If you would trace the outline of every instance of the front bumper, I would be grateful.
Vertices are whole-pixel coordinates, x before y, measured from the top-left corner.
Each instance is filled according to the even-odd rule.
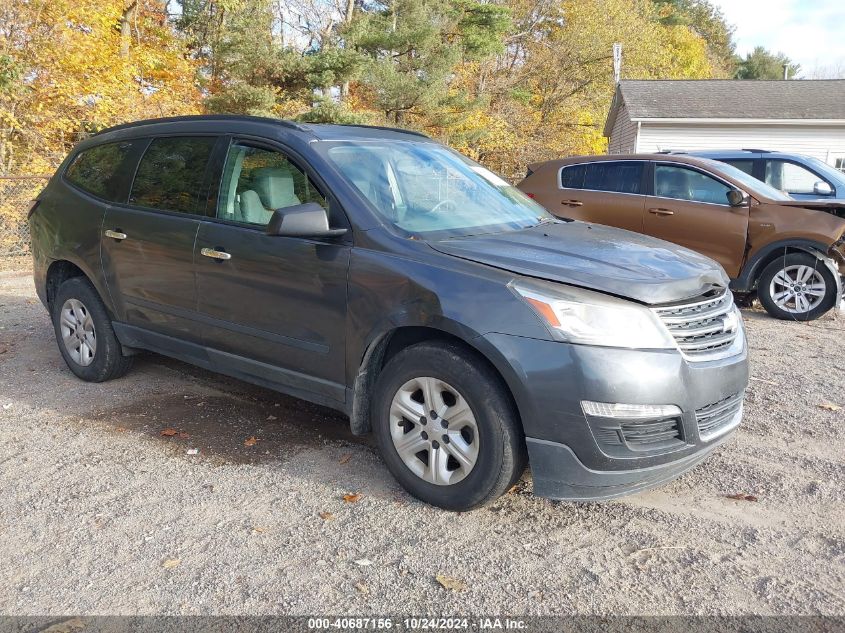
[[[575,345],[491,333],[484,338],[506,361],[505,374],[520,411],[527,442],[535,494],[556,499],[589,500],[612,498],[658,485],[687,471],[705,458],[734,431],[742,415],[742,400],[748,381],[747,347],[743,344],[741,352],[725,359],[691,363],[676,351],[632,350]],[[581,401],[651,405],[675,405],[681,413],[656,420],[612,420],[585,415]]]

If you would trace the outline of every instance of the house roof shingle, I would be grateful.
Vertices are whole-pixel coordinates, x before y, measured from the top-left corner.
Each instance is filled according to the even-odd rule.
[[[611,129],[622,97],[631,119],[671,118],[684,119],[806,119],[845,120],[845,80],[622,80],[618,87],[607,119]]]

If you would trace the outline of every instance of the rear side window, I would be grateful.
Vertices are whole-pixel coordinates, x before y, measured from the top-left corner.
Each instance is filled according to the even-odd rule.
[[[572,165],[561,169],[561,187],[565,188],[582,189],[584,184],[584,178],[586,169],[585,165]]]
[[[124,161],[136,142],[135,141],[103,144],[80,152],[68,167],[65,173],[66,180],[86,192],[109,201],[116,202],[125,200],[125,189],[121,184],[126,181],[122,178],[122,168]]]
[[[643,171],[643,162],[639,161],[595,162],[586,166],[586,174],[583,188],[589,190],[637,194],[641,193],[641,186]]]
[[[731,160],[724,160],[724,162],[739,169],[749,175],[753,176],[753,169],[754,163],[753,159],[733,159]]]
[[[134,205],[157,209],[187,213],[195,213],[196,202],[204,181],[206,169],[216,138],[210,137],[169,137],[156,139],[151,143],[140,162],[132,187],[129,202]]]

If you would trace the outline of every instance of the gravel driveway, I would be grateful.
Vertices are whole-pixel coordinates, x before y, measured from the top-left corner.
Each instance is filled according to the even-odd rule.
[[[510,493],[490,507],[460,516],[425,506],[404,493],[383,467],[371,441],[353,437],[340,414],[153,355],[141,356],[127,378],[99,385],[80,382],[64,367],[45,310],[36,299],[29,274],[0,273],[0,613],[9,614],[480,614],[845,614],[845,411],[821,404],[845,405],[844,316],[829,316],[810,325],[775,321],[759,311],[745,310],[753,373],[742,429],[701,467],[658,490],[603,504],[571,504],[533,498],[529,475]],[[457,581],[450,590],[437,581],[438,574]],[[756,496],[756,501],[727,499],[737,493]]]

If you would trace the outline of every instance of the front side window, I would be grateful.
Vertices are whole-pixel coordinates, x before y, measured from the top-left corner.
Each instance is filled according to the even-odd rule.
[[[351,141],[347,142],[324,142],[316,144],[347,181],[358,190],[384,220],[409,233],[450,236],[501,232],[529,227],[552,217],[539,205],[495,174],[455,152],[433,142],[395,141]]]
[[[122,185],[123,181],[121,170],[124,161],[136,142],[130,141],[100,145],[80,152],[66,170],[65,177],[70,183],[91,194],[112,202],[120,202],[125,201],[125,190]]]
[[[728,205],[727,194],[731,187],[699,171],[679,166],[659,164],[655,166],[654,187],[655,195],[659,197],[698,202],[724,205]]]
[[[327,207],[326,201],[303,171],[280,152],[241,144],[233,144],[229,150],[223,175],[217,209],[217,218],[256,225],[266,226],[275,210],[311,202]]]
[[[133,183],[129,200],[130,204],[151,208],[186,213],[196,213],[197,202],[205,177],[206,168],[216,139],[212,137],[168,137],[155,139],[147,149],[140,163]]]
[[[586,165],[586,174],[583,188],[588,190],[636,194],[640,193],[643,170],[643,161],[614,161],[612,162],[599,162]]]
[[[767,160],[765,164],[765,182],[777,189],[792,194],[813,194],[815,190],[815,184],[822,181],[818,175],[802,166],[794,163],[780,160]]]

